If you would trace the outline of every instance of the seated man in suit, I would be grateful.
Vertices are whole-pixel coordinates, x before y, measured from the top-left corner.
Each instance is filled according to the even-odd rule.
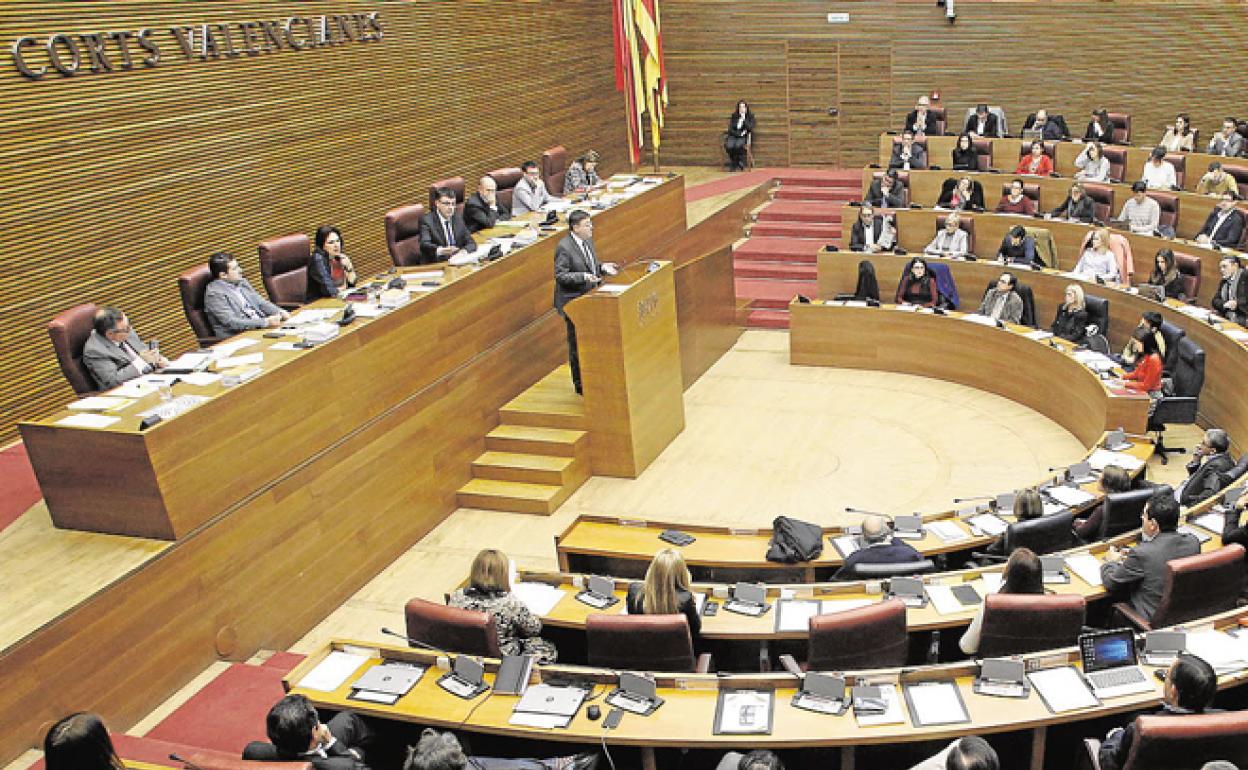
[[[902,130],[908,130],[918,135],[934,135],[939,134],[936,116],[930,112],[930,98],[925,95],[918,98],[915,108],[909,112]]]
[[[221,338],[228,337],[240,332],[253,329],[276,328],[289,317],[289,313],[261,297],[244,277],[237,260],[227,253],[221,252],[210,256],[209,267],[213,280],[205,288],[204,309],[215,336]]]
[[[569,362],[573,384],[578,395],[583,393],[575,328],[572,321],[564,311],[564,305],[588,292],[601,283],[604,275],[614,275],[619,268],[615,263],[599,263],[592,239],[593,225],[590,215],[582,210],[574,210],[568,216],[570,231],[556,246],[554,270],[555,275],[554,308],[565,319],[569,352]]]
[[[1171,665],[1165,679],[1163,701],[1160,708],[1150,713],[1162,716],[1174,716],[1205,713],[1209,711],[1217,691],[1217,676],[1212,666],[1201,658],[1187,653],[1181,653]],[[1115,728],[1108,733],[1098,750],[1098,757],[1101,770],[1120,770],[1129,755],[1135,736],[1135,721],[1133,717],[1125,727]]]
[[[965,127],[965,132],[975,138],[989,138],[998,137],[1000,133],[998,117],[989,110],[987,104],[978,104],[975,113],[968,118]]]
[[[1160,600],[1165,581],[1165,566],[1170,560],[1194,555],[1200,552],[1200,544],[1196,537],[1189,533],[1176,532],[1179,521],[1179,505],[1170,486],[1160,486],[1146,504],[1142,514],[1142,540],[1136,547],[1124,552],[1112,546],[1105,555],[1100,571],[1104,587],[1111,592],[1126,592],[1132,608],[1146,619],[1150,619]]]
[[[883,217],[875,216],[873,207],[868,203],[863,203],[859,210],[859,214],[851,229],[850,250],[856,252],[874,253],[892,250],[894,243],[895,236],[889,222]]]
[[[464,222],[463,217],[456,212],[456,196],[454,191],[448,188],[438,188],[435,192],[436,199],[435,210],[426,214],[422,219],[420,225],[420,240],[421,264],[427,264],[450,260],[463,261],[467,255],[476,251],[477,247]]]
[[[1237,210],[1234,193],[1224,192],[1220,197],[1216,208],[1210,213],[1196,238],[1197,243],[1207,246],[1212,243],[1224,248],[1236,248],[1243,232],[1243,214]]]
[[[1004,272],[999,278],[996,285],[986,293],[977,313],[1009,323],[1017,324],[1021,322],[1023,310],[1023,300],[1016,290],[1017,286],[1017,279],[1012,273]]]
[[[869,515],[862,520],[862,547],[847,557],[843,566],[833,577],[838,580],[857,580],[855,569],[858,564],[900,563],[920,561],[924,558],[908,543],[890,537],[890,528],[883,516]]]
[[[524,175],[514,188],[512,202],[512,215],[518,217],[527,213],[539,210],[553,199],[541,177],[540,171],[537,163],[530,160],[523,163],[521,167]]]
[[[100,390],[108,390],[141,375],[160,370],[169,363],[155,348],[150,348],[142,342],[122,311],[114,307],[100,307],[94,315],[94,329],[83,346],[82,361]]]
[[[1212,300],[1213,309],[1222,316],[1235,323],[1244,324],[1248,319],[1248,276],[1236,256],[1226,255],[1220,260],[1219,267],[1222,277]]]
[[[1192,459],[1186,466],[1189,476],[1176,490],[1176,498],[1182,506],[1191,506],[1220,491],[1227,482],[1226,475],[1236,463],[1229,454],[1229,437],[1225,430],[1214,428],[1206,430],[1203,440],[1193,451]]]
[[[266,730],[270,743],[255,741],[245,747],[242,758],[246,760],[271,761],[307,761],[317,770],[366,770],[364,747],[372,743],[373,734],[358,715],[349,711],[340,712],[326,724],[321,723],[315,707],[303,695],[288,695],[279,700],[269,711],[266,721]]]
[[[410,747],[402,770],[592,770],[599,764],[599,754],[590,752],[573,755],[543,759],[514,759],[467,755],[455,735],[450,732],[440,733],[431,729],[424,729],[416,746]]]
[[[923,169],[927,167],[926,152],[922,146],[915,143],[915,133],[906,129],[902,134],[902,141],[898,144],[894,144],[889,164],[889,169]]]
[[[1232,157],[1237,157],[1243,154],[1243,137],[1238,133],[1236,120],[1231,117],[1226,117],[1223,122],[1221,131],[1214,134],[1209,143],[1207,149],[1208,154]]]
[[[463,217],[469,233],[474,233],[494,227],[500,221],[505,221],[511,218],[511,210],[497,199],[497,184],[493,178],[487,175],[481,178],[477,192],[470,196],[466,202],[463,213]]]
[[[1038,131],[1041,139],[1048,141],[1065,139],[1067,132],[1063,121],[1050,120],[1046,109],[1039,109],[1035,114],[1030,125],[1024,125],[1024,131],[1033,130]]]
[[[906,188],[899,179],[896,169],[890,168],[884,172],[883,177],[873,179],[869,187],[866,202],[873,206],[885,208],[901,208],[905,199]]]

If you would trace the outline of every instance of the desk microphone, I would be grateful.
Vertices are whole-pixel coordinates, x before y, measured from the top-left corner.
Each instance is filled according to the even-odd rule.
[[[847,506],[844,510],[848,513],[856,513],[866,515],[879,516],[883,518],[891,520],[892,516],[891,515]]]
[[[996,500],[996,494],[991,494],[989,495],[983,495],[963,497],[958,497],[953,499],[953,503],[958,503],[987,500]]]
[[[385,634],[405,640],[411,646],[434,652],[447,657],[449,659],[454,657],[451,653],[443,649],[436,647],[418,639],[413,638],[385,627],[381,627],[380,631]]]
[[[183,764],[184,767],[190,770],[204,770],[204,769],[188,760],[183,758],[176,753],[170,753],[168,756],[169,759]]]

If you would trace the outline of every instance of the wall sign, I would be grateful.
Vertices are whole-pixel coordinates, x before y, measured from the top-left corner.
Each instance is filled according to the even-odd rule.
[[[13,67],[29,80],[40,80],[55,73],[64,76],[134,70],[138,67],[156,67],[174,61],[193,62],[254,56],[287,51],[299,51],[350,43],[381,41],[384,34],[380,12],[303,17],[297,16],[275,20],[239,21],[92,33],[56,33],[44,37],[24,36],[11,43]]]

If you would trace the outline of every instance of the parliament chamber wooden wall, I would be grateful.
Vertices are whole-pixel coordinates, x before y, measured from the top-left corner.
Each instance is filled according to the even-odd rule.
[[[598,0],[410,2],[263,2],[88,1],[78,2],[7,2],[0,4],[0,31],[5,67],[0,86],[0,221],[4,236],[0,310],[5,355],[0,366],[0,445],[16,437],[15,423],[48,413],[72,398],[47,337],[46,324],[55,313],[81,302],[121,305],[143,337],[158,336],[165,351],[175,353],[195,345],[178,298],[176,275],[222,249],[238,255],[253,285],[262,291],[255,246],[264,239],[332,223],[342,228],[346,249],[364,274],[389,266],[382,216],[391,207],[427,201],[427,186],[436,179],[463,174],[471,192],[482,172],[536,158],[548,147],[562,142],[572,153],[596,147],[608,172],[627,169],[621,96],[614,90],[610,11]],[[379,13],[384,38],[216,59],[185,58],[169,28],[230,23],[239,50],[239,22]],[[52,71],[37,81],[19,75],[9,54],[13,42],[27,35],[42,42],[54,34],[132,32],[151,27],[163,54],[158,67],[141,64],[142,49],[130,42],[134,68],[123,72],[115,40],[104,48],[115,71],[91,72],[85,51],[80,72],[69,78]],[[32,66],[47,66],[47,51],[33,45],[26,56]]]
[[[1188,111],[1204,141],[1227,114],[1244,118],[1242,74],[1248,66],[1248,32],[1242,4],[1206,2],[984,2],[957,0],[957,22],[951,25],[934,2],[790,0],[662,0],[663,28],[670,101],[661,157],[666,164],[711,164],[725,162],[720,137],[737,98],[751,102],[758,120],[754,151],[758,166],[837,164],[850,167],[874,162],[875,138],[881,130],[898,130],[917,96],[937,89],[952,118],[961,119],[966,107],[982,101],[1004,107],[1011,131],[1018,133],[1027,114],[1040,106],[1064,115],[1072,132],[1082,134],[1092,108],[1132,112],[1134,144],[1156,143],[1177,112]],[[849,24],[828,24],[827,13],[849,13]],[[827,115],[828,107],[839,108],[839,118]]]

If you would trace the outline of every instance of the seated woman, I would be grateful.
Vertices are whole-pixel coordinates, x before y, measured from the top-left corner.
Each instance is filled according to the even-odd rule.
[[[1020,225],[1016,225],[1009,230],[1002,242],[996,257],[998,261],[1009,264],[1020,264],[1036,268],[1044,267],[1043,261],[1039,257],[1035,245],[1035,238],[1026,234],[1026,229]]]
[[[85,712],[77,712],[61,719],[50,728],[44,739],[45,765],[48,770],[127,770],[119,758],[113,746],[109,733],[98,715]]]
[[[1163,248],[1158,251],[1155,257],[1154,266],[1147,283],[1151,285],[1163,287],[1164,297],[1185,300],[1185,279],[1178,270],[1175,255],[1171,249]]]
[[[1159,394],[1162,386],[1163,363],[1153,331],[1145,326],[1136,326],[1133,332],[1129,343],[1133,349],[1136,362],[1135,368],[1121,376],[1126,389],[1136,393]]]
[[[1176,116],[1175,123],[1168,127],[1159,145],[1169,152],[1193,152],[1195,135],[1190,126],[1190,116],[1185,113],[1181,113]]]
[[[508,559],[502,552],[494,549],[484,549],[476,556],[471,566],[468,587],[455,590],[448,600],[449,606],[489,613],[495,618],[500,647],[503,655],[534,655],[542,664],[556,661],[557,651],[552,643],[540,637],[542,622],[521,600],[511,593]]]
[[[1044,145],[1042,141],[1033,141],[1029,153],[1021,158],[1015,170],[1016,174],[1049,176],[1053,171],[1052,159],[1044,151]]]
[[[1161,189],[1166,190],[1177,189],[1177,178],[1174,166],[1165,161],[1166,150],[1161,147],[1156,147],[1150,152],[1150,157],[1144,164],[1141,179],[1145,182],[1149,189]]]
[[[942,193],[937,202],[936,206],[958,210],[984,211],[984,205],[982,185],[968,177],[962,177],[955,180],[947,180],[943,187]]]
[[[1087,144],[1083,150],[1074,162],[1078,170],[1074,177],[1082,181],[1103,182],[1108,182],[1110,177],[1110,165],[1108,160],[1104,157],[1101,145],[1097,142],[1092,142]]]
[[[729,165],[731,170],[744,170],[748,159],[747,150],[755,125],[755,118],[746,100],[740,100],[728,121],[728,127],[724,137],[724,147],[729,157]]]
[[[1089,223],[1093,221],[1095,213],[1094,204],[1080,183],[1076,183],[1071,186],[1066,200],[1051,212],[1050,216],[1057,218],[1064,218]]]
[[[973,147],[973,141],[968,133],[958,134],[952,154],[953,169],[963,171],[979,171],[978,162],[978,156]]]
[[[602,181],[596,171],[601,156],[594,150],[590,149],[574,160],[567,168],[564,183],[563,195],[567,196],[576,192],[583,192],[602,183]]]
[[[1005,567],[1002,584],[999,593],[1006,594],[1044,594],[1042,565],[1036,554],[1028,548],[1023,547],[1015,550],[1011,553]],[[960,649],[967,655],[975,655],[979,648],[984,616],[984,604],[981,603],[974,618],[959,642]]]
[[[1109,231],[1105,228],[1097,228],[1092,234],[1090,243],[1076,265],[1073,273],[1097,279],[1104,282],[1121,283],[1117,258],[1111,250],[1109,244]]]
[[[969,241],[967,233],[960,228],[960,216],[955,212],[947,216],[944,226],[924,249],[925,254],[936,256],[951,257],[958,257],[965,256],[969,251],[968,245]]]
[[[1084,293],[1082,287],[1076,284],[1066,286],[1064,303],[1058,309],[1051,330],[1054,335],[1075,343],[1080,343],[1087,337],[1088,315]]]
[[[1132,483],[1130,475],[1126,470],[1119,466],[1111,464],[1104,468],[1098,483],[1103,498],[1082,516],[1076,518],[1074,531],[1077,537],[1084,543],[1096,540],[1099,536],[1103,516],[1104,496],[1113,493],[1129,491]]]
[[[688,622],[692,637],[695,641],[700,633],[701,623],[696,601],[690,589],[691,576],[683,558],[679,552],[669,547],[657,552],[648,568],[643,583],[634,582],[629,585],[626,602],[628,613],[634,615],[648,614],[657,615],[684,614]]]
[[[868,260],[863,260],[858,263],[857,281],[854,293],[854,299],[864,301],[872,300],[876,302],[880,301],[879,287],[873,263]]]
[[[910,269],[903,276],[894,300],[896,304],[911,304],[929,307],[935,307],[939,297],[939,292],[934,278],[929,271],[926,261],[921,258],[916,258],[911,261]]]
[[[337,297],[342,286],[355,287],[357,276],[352,262],[343,252],[343,243],[341,234],[338,228],[326,225],[317,229],[314,238],[314,247],[309,264],[308,273],[308,300],[323,297]]]
[[[1009,192],[1001,198],[996,208],[997,213],[1023,214],[1029,216],[1034,215],[1036,210],[1036,203],[1024,193],[1025,182],[1020,179],[1014,179],[1010,184]]]
[[[1092,112],[1090,121],[1087,126],[1083,140],[1089,142],[1097,142],[1112,143],[1113,131],[1113,126],[1106,109],[1099,109]]]
[[[1021,491],[1016,495],[1012,512],[1017,521],[1028,521],[1043,517],[1043,500],[1038,492],[1033,489],[1026,489]],[[994,539],[984,551],[988,554],[994,556],[1007,556],[1004,549],[1005,543],[1005,538],[1004,534]]]

